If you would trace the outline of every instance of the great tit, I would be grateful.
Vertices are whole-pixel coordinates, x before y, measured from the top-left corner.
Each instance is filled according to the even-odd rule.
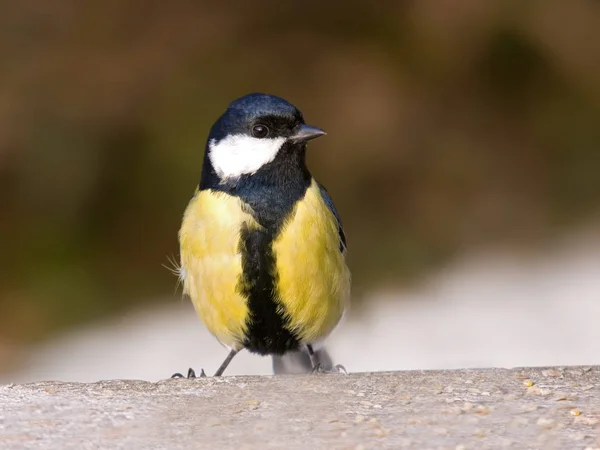
[[[291,358],[315,371],[321,371],[332,362],[320,346],[341,320],[349,302],[351,277],[346,261],[346,240],[339,215],[328,192],[312,176],[306,165],[307,141],[326,135],[323,130],[306,124],[300,111],[284,99],[271,95],[253,93],[233,101],[212,127],[207,141],[200,183],[186,209],[179,234],[180,252],[179,274],[185,292],[191,299],[198,314],[210,332],[230,351],[214,376],[220,376],[237,353],[244,348],[255,354],[274,356],[274,371],[282,371]],[[195,375],[191,368],[188,377]]]

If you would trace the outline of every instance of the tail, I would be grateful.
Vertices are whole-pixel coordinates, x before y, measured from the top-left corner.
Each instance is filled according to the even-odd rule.
[[[272,355],[274,374],[302,374],[311,373],[313,369],[309,355],[307,351],[305,349],[292,352],[288,352],[283,355]],[[315,355],[324,370],[331,370],[333,367],[333,361],[324,347],[319,349],[315,349]]]

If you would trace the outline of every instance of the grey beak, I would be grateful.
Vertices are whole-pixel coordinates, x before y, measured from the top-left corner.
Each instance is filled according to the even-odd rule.
[[[305,124],[301,124],[296,133],[289,138],[293,143],[300,143],[308,141],[317,138],[326,134],[326,132],[316,127],[310,126]]]

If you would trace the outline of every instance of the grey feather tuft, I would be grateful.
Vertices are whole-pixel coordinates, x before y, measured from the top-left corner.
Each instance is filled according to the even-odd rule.
[[[311,373],[313,369],[308,353],[304,350],[298,351],[288,352],[283,355],[272,355],[274,374],[304,374]],[[315,349],[315,354],[323,369],[330,370],[333,368],[333,361],[324,347],[319,349]]]

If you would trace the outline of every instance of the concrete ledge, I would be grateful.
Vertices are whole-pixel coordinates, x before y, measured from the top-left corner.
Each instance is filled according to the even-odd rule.
[[[288,449],[319,448],[367,449],[372,448],[552,448],[573,449],[600,448],[600,366],[590,367],[421,371],[367,374],[259,377],[231,377],[188,380],[167,380],[156,383],[140,381],[106,381],[90,384],[51,382],[0,386],[0,449],[109,449],[284,448]]]

